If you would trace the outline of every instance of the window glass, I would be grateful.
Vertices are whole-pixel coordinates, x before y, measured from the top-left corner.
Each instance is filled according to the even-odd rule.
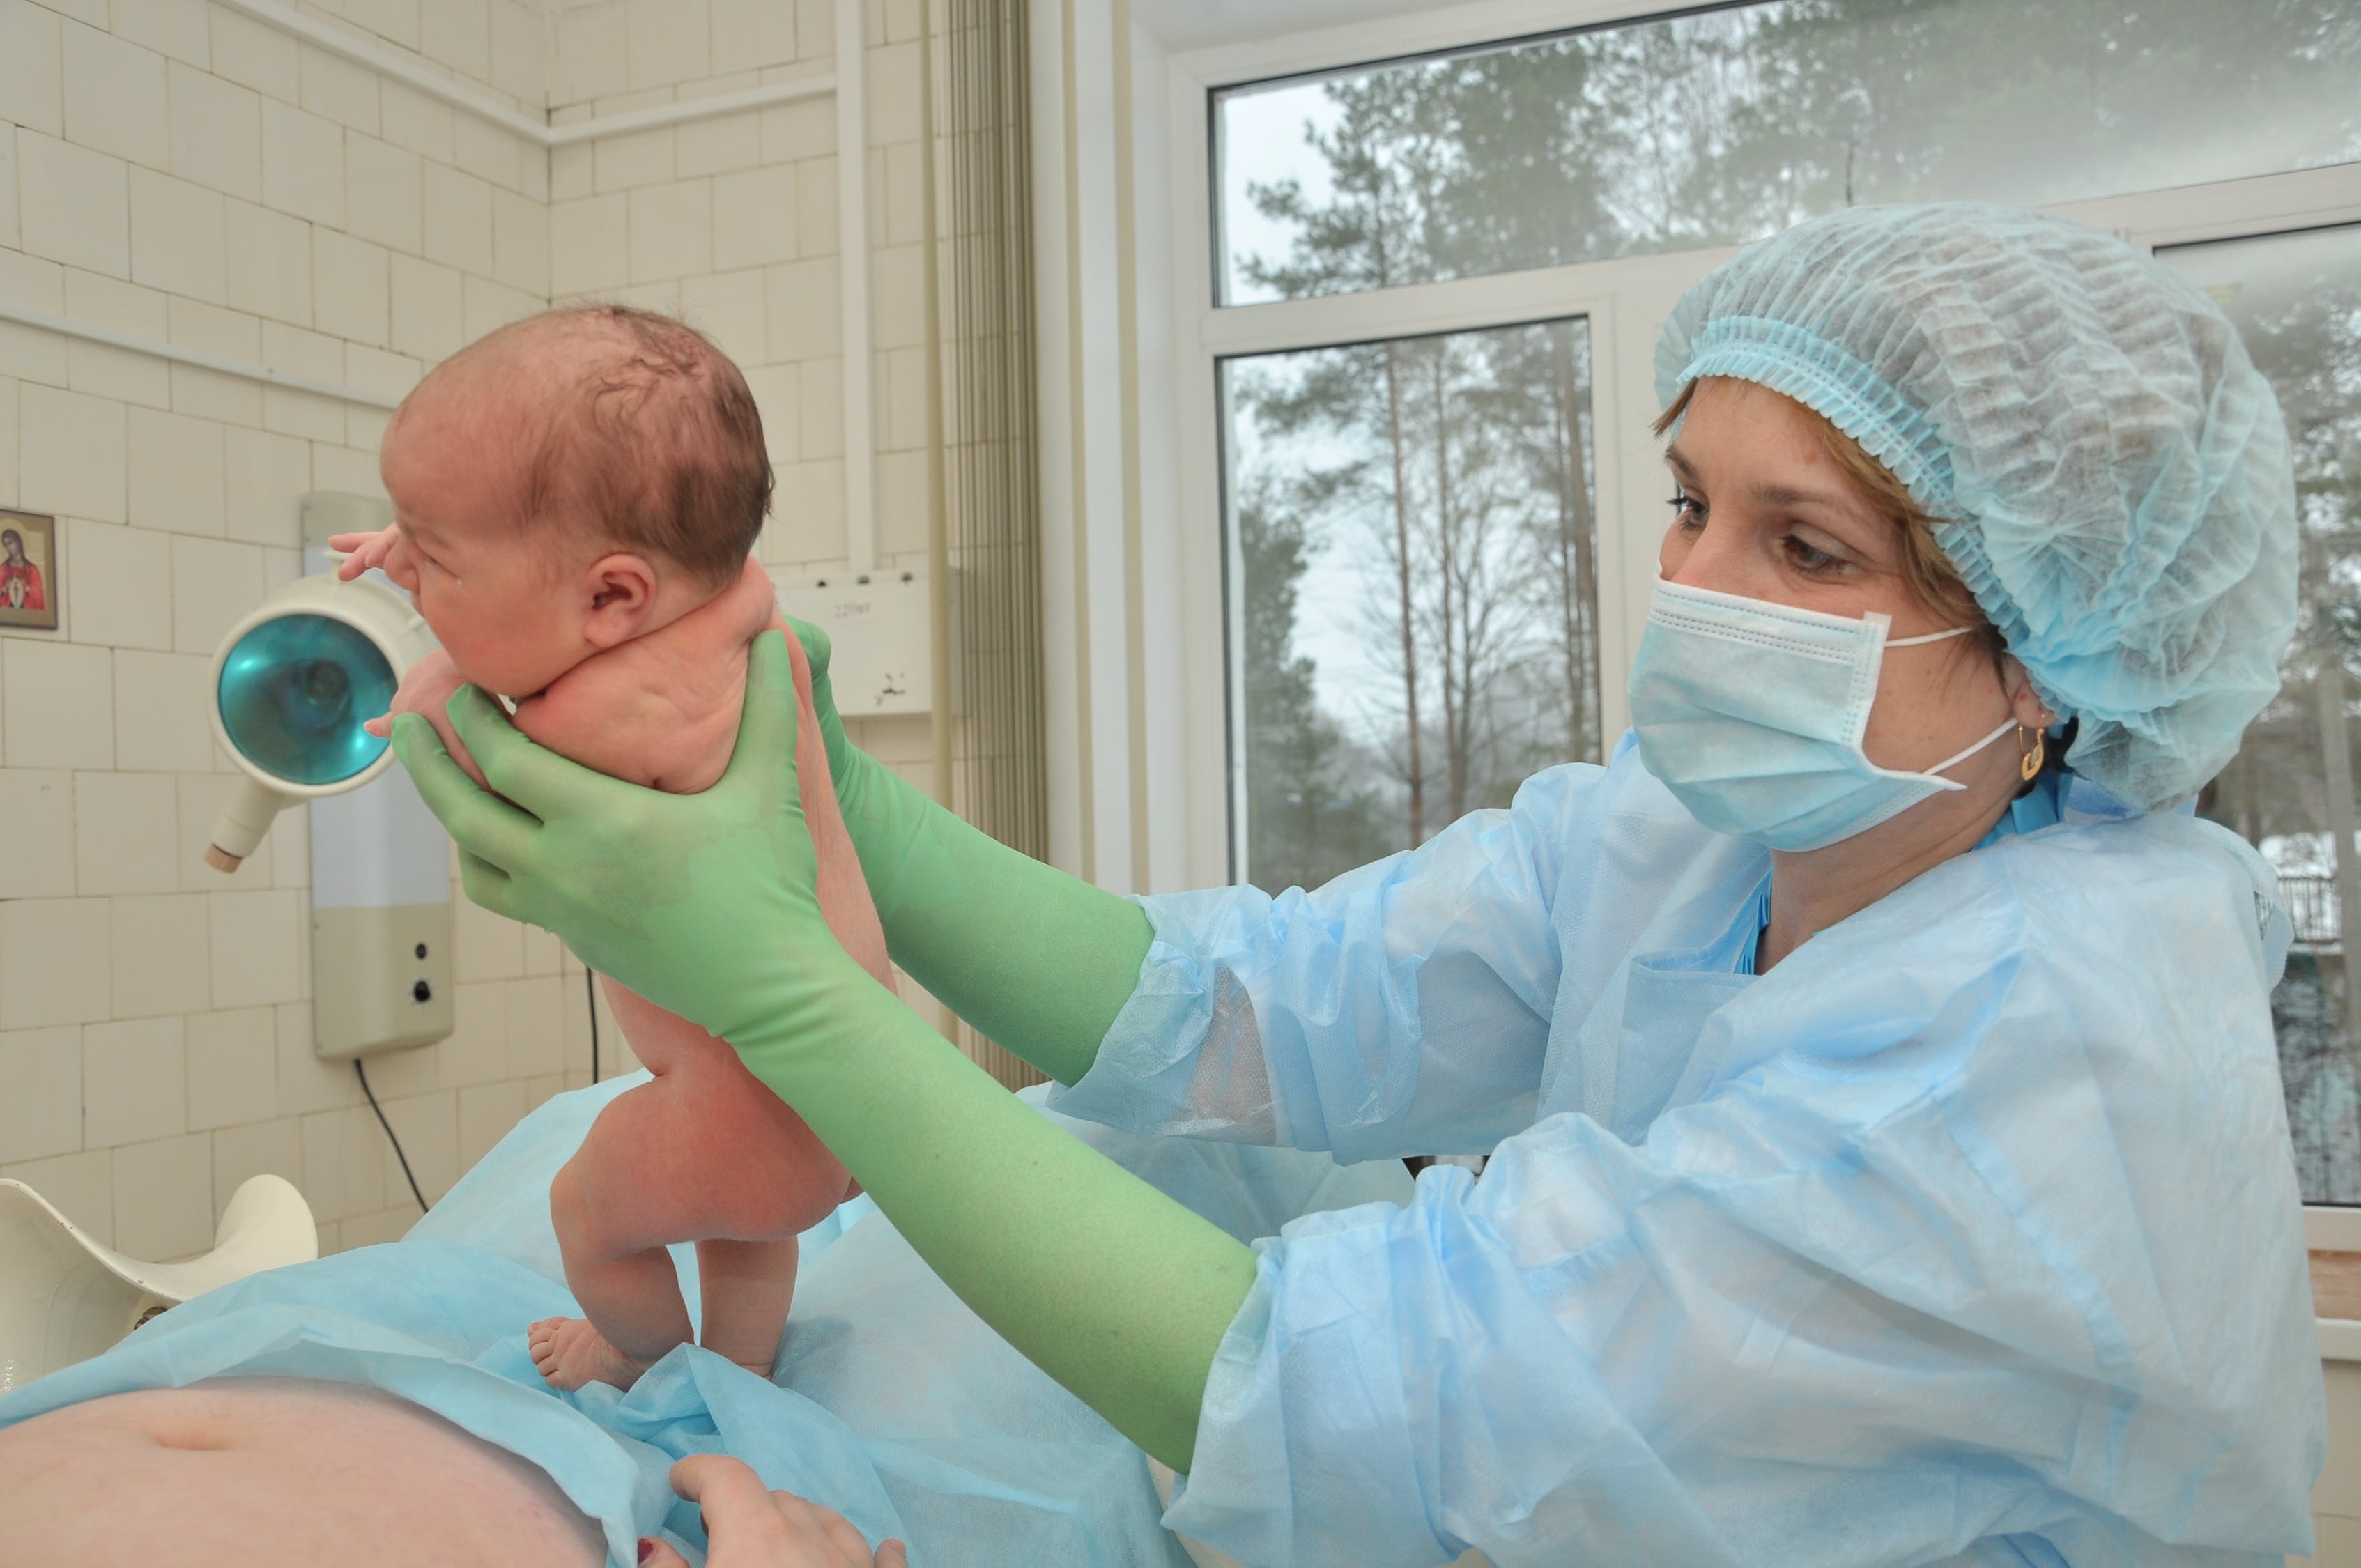
[[[1961,199],[2037,205],[2361,159],[2361,5],[2340,0],[1777,0],[1590,29],[1479,50],[1220,91],[1213,117],[1221,304],[1304,297],[1744,241],[1850,203]]]
[[[2283,664],[2283,691],[2249,729],[2236,759],[2201,795],[2200,810],[2255,843],[2278,872],[2296,939],[2273,1003],[2290,1122],[2307,1202],[2361,1204],[2361,1080],[2355,1070],[2361,1037],[2361,953],[2345,937],[2349,916],[2361,904],[2361,854],[2354,781],[2361,753],[2361,225],[2167,249],[2161,257],[2207,287],[2235,320],[2255,360],[2274,384],[2293,438],[2302,543],[2300,627]]]
[[[1245,877],[1268,890],[1316,885],[1342,871],[1421,841],[1467,809],[1506,804],[1521,780],[1544,765],[1599,756],[1596,540],[1592,493],[1589,343],[1585,321],[1571,320],[1235,358],[1222,367],[1229,454],[1230,607],[1242,652],[1233,694],[1243,743],[1237,841]]]

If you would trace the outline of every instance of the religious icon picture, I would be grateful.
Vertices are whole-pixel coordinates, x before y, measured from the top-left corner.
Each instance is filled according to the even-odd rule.
[[[55,630],[59,626],[60,582],[55,518],[0,509],[0,627]]]

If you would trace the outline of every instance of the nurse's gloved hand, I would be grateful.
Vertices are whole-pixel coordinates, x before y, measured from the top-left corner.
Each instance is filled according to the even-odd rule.
[[[972,1026],[1057,1079],[1071,1085],[1087,1071],[1109,1026],[1136,987],[1153,932],[1140,908],[1005,845],[972,826],[848,741],[828,677],[831,644],[819,628],[789,620],[810,663],[813,708],[826,740],[833,785],[894,960]]]
[[[681,1460],[671,1468],[670,1480],[678,1496],[700,1506],[709,1547],[706,1568],[907,1568],[906,1548],[896,1539],[882,1542],[873,1556],[860,1531],[835,1512],[788,1492],[766,1490],[757,1474],[741,1460],[719,1454],[696,1454]],[[642,1538],[638,1568],[689,1568],[685,1558],[668,1543]]]
[[[1185,1469],[1213,1354],[1256,1277],[1255,1255],[1231,1237],[1048,1122],[1001,1087],[861,969],[828,932],[815,893],[816,856],[802,814],[794,758],[795,700],[785,639],[768,631],[754,641],[737,747],[723,779],[699,795],[662,795],[603,776],[547,752],[515,731],[497,706],[469,687],[453,699],[450,717],[498,796],[478,788],[445,755],[432,729],[414,713],[397,719],[394,742],[422,795],[461,848],[467,894],[486,908],[556,931],[596,970],[729,1041],[755,1077],[799,1113],[940,1278],[1005,1339],[1157,1458]],[[1027,938],[1040,912],[1001,905],[1005,890],[964,913],[970,924],[1013,928],[1001,950],[1014,992],[1044,996],[1073,983],[1060,952]],[[1137,923],[1136,970],[1147,924],[1135,906],[1107,901]]]
[[[467,896],[494,912],[560,933],[588,964],[651,1001],[735,1043],[771,1037],[844,988],[878,989],[828,931],[814,891],[816,859],[796,789],[791,656],[783,637],[766,632],[752,645],[740,740],[723,779],[700,795],[666,795],[614,780],[544,750],[517,731],[496,702],[469,685],[450,698],[448,718],[494,794],[478,788],[450,759],[434,729],[415,713],[396,716],[393,745],[423,797],[458,843]]]

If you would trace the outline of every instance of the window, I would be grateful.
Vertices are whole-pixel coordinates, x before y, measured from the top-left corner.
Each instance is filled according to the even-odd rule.
[[[1971,199],[2064,207],[2142,244],[2205,236],[2165,254],[2222,292],[2298,426],[2307,532],[2304,625],[2280,696],[2202,806],[2251,839],[2282,872],[2300,938],[2276,1007],[2307,1197],[2361,1205],[2361,972],[2347,984],[2342,916],[2361,904],[2361,839],[2352,839],[2354,753],[2324,737],[2361,696],[2361,10],[2347,0],[1756,0],[1510,40],[1481,40],[1434,14],[1308,43],[1285,79],[1240,82],[1251,56],[1211,51],[1184,66],[1203,94],[1175,95],[1170,131],[1202,158],[1175,210],[1212,227],[1183,267],[1184,297],[1201,301],[1197,343],[1176,384],[1190,401],[1217,388],[1214,416],[1184,434],[1183,471],[1220,476],[1228,670],[1225,762],[1206,747],[1194,791],[1224,766],[1233,876],[1269,888],[1307,884],[1432,835],[1463,810],[1498,805],[1542,765],[1598,757],[1628,721],[1622,678],[1641,631],[1661,528],[1652,349],[1664,313],[1725,247],[1853,203]],[[2323,669],[2347,697],[2323,706]]]
[[[2200,810],[2254,842],[2278,872],[2295,929],[2295,943],[2272,1005],[2301,1184],[2307,1202],[2361,1205],[2361,955],[2345,932],[2361,900],[2361,839],[2356,839],[2356,766],[2361,723],[2353,709],[2361,694],[2361,225],[2167,249],[2161,257],[2208,288],[2234,319],[2255,361],[2274,384],[2293,436],[2301,543],[2299,630],[2284,662],[2282,693],[2251,727],[2236,759],[2201,795]]]
[[[1632,22],[1315,77],[1224,88],[1214,94],[1215,297],[1223,305],[1291,299],[1738,243],[1851,203],[1962,199],[2042,205],[2334,164],[2361,156],[2361,7],[2335,0],[1776,0]]]
[[[1598,574],[1590,452],[1590,358],[1587,323],[1574,319],[1230,359],[1222,368],[1231,457],[1232,606],[1243,623],[1234,698],[1243,717],[1242,868],[1246,879],[1270,891],[1307,885],[1422,839],[1470,808],[1505,805],[1522,779],[1552,763],[1599,756]]]

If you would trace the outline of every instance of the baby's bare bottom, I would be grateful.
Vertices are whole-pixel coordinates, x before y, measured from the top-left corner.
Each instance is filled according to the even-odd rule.
[[[244,1378],[108,1396],[0,1430],[0,1560],[93,1568],[220,1568],[254,1563],[336,1563],[341,1568],[596,1568],[607,1559],[602,1535],[539,1468],[397,1397],[367,1387],[297,1379]]]
[[[555,1387],[570,1388],[596,1379],[627,1387],[648,1365],[689,1337],[690,1328],[667,1245],[695,1238],[698,1251],[705,1347],[767,1377],[793,1295],[797,1234],[820,1221],[849,1195],[850,1179],[800,1117],[755,1079],[730,1046],[609,981],[606,993],[628,1036],[664,1064],[657,1077],[623,1093],[601,1112],[580,1148],[552,1181],[551,1212],[569,1285],[588,1317],[534,1323],[529,1342],[536,1365]]]

